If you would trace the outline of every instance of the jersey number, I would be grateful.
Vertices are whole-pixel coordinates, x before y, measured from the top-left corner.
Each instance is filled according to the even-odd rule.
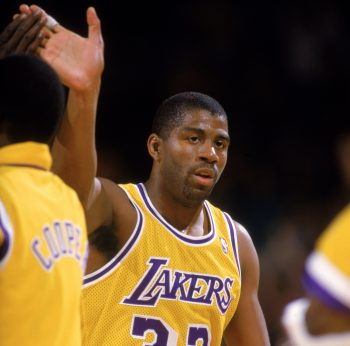
[[[177,332],[173,329],[165,322],[162,319],[148,316],[140,316],[134,315],[131,329],[131,333],[134,338],[142,339],[145,340],[146,336],[150,333],[154,335],[154,341],[151,343],[143,343],[143,346],[176,346],[177,344],[178,336]],[[186,346],[196,346],[198,341],[202,340],[202,346],[208,346],[211,340],[211,336],[208,327],[205,325],[194,325],[189,325],[187,333],[187,341]]]

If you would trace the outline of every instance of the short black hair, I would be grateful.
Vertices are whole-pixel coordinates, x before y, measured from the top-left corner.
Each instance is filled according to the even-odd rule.
[[[11,143],[30,141],[49,143],[54,135],[55,131],[63,116],[65,104],[65,90],[56,73],[48,64],[36,56],[32,55],[15,54],[6,57],[0,60],[0,74],[1,78],[0,89],[0,132],[5,133]]]
[[[198,109],[206,110],[214,116],[223,116],[227,118],[226,112],[219,102],[210,96],[199,92],[190,91],[186,91],[174,95],[164,100],[155,113],[152,126],[152,132],[164,139],[168,137],[173,129],[180,125],[187,111]]]

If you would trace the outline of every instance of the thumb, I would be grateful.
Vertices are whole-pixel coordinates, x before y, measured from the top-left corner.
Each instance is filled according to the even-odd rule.
[[[94,7],[89,7],[87,10],[86,19],[87,17],[88,29],[88,39],[93,43],[99,46],[103,46],[103,40],[102,36],[100,19],[99,18]]]

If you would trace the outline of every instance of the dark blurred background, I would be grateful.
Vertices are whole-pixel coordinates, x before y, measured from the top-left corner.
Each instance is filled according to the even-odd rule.
[[[89,5],[94,5],[102,22],[106,61],[98,113],[97,142],[100,161],[99,174],[121,182],[146,180],[151,163],[146,150],[146,141],[153,114],[162,100],[180,91],[191,90],[207,93],[217,99],[226,110],[229,116],[232,144],[227,168],[213,195],[213,201],[245,226],[251,234],[260,256],[261,268],[260,296],[273,344],[278,346],[283,338],[279,322],[282,309],[286,302],[302,294],[300,282],[303,260],[311,249],[315,238],[338,210],[348,202],[350,181],[349,60],[350,11],[346,2],[335,0],[301,1],[295,0],[275,1],[197,1],[129,2],[60,0],[36,2],[65,26],[85,36],[87,32],[85,10]],[[1,30],[7,24],[20,3],[8,0],[1,0]]]

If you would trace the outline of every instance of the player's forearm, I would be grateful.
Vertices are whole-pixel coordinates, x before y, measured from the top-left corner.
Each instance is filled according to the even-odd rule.
[[[55,139],[52,150],[53,158],[54,162],[53,169],[66,183],[76,190],[84,206],[87,205],[92,186],[97,169],[97,160],[95,138],[95,127],[98,98],[100,87],[100,80],[90,86],[88,90],[83,91],[79,91],[70,90],[67,102],[67,110],[62,124]]]

